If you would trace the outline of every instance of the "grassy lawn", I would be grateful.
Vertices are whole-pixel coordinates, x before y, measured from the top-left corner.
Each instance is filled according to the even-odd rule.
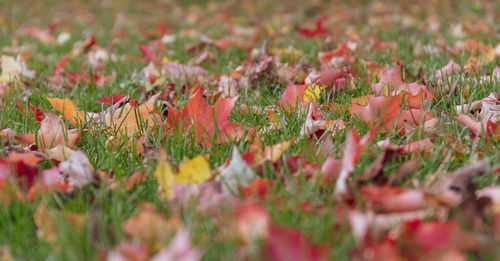
[[[468,259],[497,260],[500,254],[500,199],[500,63],[500,3],[496,1],[274,1],[114,1],[41,1],[5,1],[0,9],[0,260],[422,260]]]

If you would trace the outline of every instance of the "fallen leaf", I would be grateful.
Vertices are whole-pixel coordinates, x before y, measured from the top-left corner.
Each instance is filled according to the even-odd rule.
[[[390,146],[385,146],[382,150],[379,157],[370,165],[368,166],[360,176],[356,178],[355,182],[359,184],[363,184],[368,182],[372,182],[377,185],[383,185],[387,183],[388,179],[384,174],[383,169],[386,163],[396,158],[400,155],[402,150],[398,148],[394,148]]]
[[[193,66],[180,64],[178,63],[171,62],[164,64],[162,68],[161,69],[161,75],[165,76],[169,79],[176,80],[180,80],[191,79],[197,77],[203,76],[207,73],[206,72],[202,67],[198,66]]]
[[[18,191],[19,198],[23,198],[24,192],[29,190],[34,184],[38,178],[40,173],[36,166],[32,166],[34,162],[27,161],[27,165],[22,157],[14,156],[10,160],[0,158],[0,183],[8,183],[13,186],[14,189]],[[37,161],[36,157],[34,160]]]
[[[246,201],[240,205],[236,211],[236,218],[237,230],[240,237],[247,243],[251,243],[259,239],[263,239],[267,238],[271,221],[271,218],[265,209],[258,205],[249,201]]]
[[[418,170],[420,163],[419,158],[414,158],[416,159],[409,160],[405,162],[396,169],[389,177],[388,185],[392,186],[396,186],[401,185],[402,181],[407,177],[413,173]]]
[[[4,246],[0,247],[0,260],[7,261],[13,261],[15,260],[12,256],[10,252],[10,250],[7,246]]]
[[[251,65],[248,69],[246,73],[248,80],[249,87],[256,86],[263,84],[270,84],[275,82],[277,76],[276,73],[276,60],[271,57],[262,57],[259,62]]]
[[[86,155],[81,151],[76,151],[71,154],[67,160],[60,163],[59,168],[64,177],[68,180],[69,185],[79,187],[81,187],[89,183],[93,180],[93,168],[88,159]]]
[[[271,180],[258,178],[255,181],[248,186],[242,189],[241,192],[245,197],[250,197],[255,195],[261,198],[262,199],[264,199],[270,190],[271,190],[272,182]]]
[[[173,186],[175,179],[174,173],[173,173],[170,165],[167,161],[165,152],[162,148],[160,151],[160,156],[158,161],[158,165],[154,173],[154,174],[157,179],[159,187],[159,192],[161,197],[166,198],[172,198],[173,194],[172,186]]]
[[[290,85],[288,86],[287,86],[281,98],[280,103],[281,108],[288,112],[292,111],[296,106],[302,106],[305,102],[305,98],[304,98],[306,87],[307,89],[306,85]]]
[[[356,164],[359,159],[361,153],[365,146],[374,138],[377,133],[377,129],[374,129],[370,132],[361,138],[358,135],[354,129],[349,129],[349,130],[346,142],[345,141],[344,154],[342,160],[342,166],[339,175],[339,177],[336,182],[335,191],[336,194],[346,194],[348,191],[347,179],[348,179],[351,172],[353,171]]]
[[[67,145],[71,149],[75,147],[77,143],[81,136],[81,131],[70,130],[66,127],[59,117],[54,114],[46,113],[45,118],[41,123],[39,131],[37,132],[38,142],[40,147],[43,152],[59,145]]]
[[[322,19],[318,19],[315,23],[315,27],[314,29],[302,28],[298,28],[296,29],[299,34],[307,38],[312,38],[323,35],[328,33],[323,27],[323,21]]]
[[[338,177],[340,173],[342,165],[342,161],[341,159],[337,159],[332,156],[328,156],[321,167],[321,172],[323,181],[328,182],[334,182]]]
[[[58,233],[58,225],[59,219],[55,216],[60,215],[69,226],[77,232],[82,233],[84,226],[86,222],[87,217],[88,216],[69,212],[53,212],[47,209],[47,206],[42,201],[38,206],[33,216],[34,222],[38,229],[37,234],[38,238],[51,244],[58,244],[58,248],[63,247],[62,242],[59,242]]]
[[[143,244],[137,243],[139,242],[122,241],[119,245],[107,253],[106,260],[111,261],[124,261],[128,260],[141,261],[147,261],[150,257],[150,248]]]
[[[421,140],[412,142],[405,144],[399,145],[395,145],[390,142],[389,139],[379,141],[377,144],[380,148],[385,149],[399,150],[401,154],[406,154],[416,152],[422,152],[429,151],[434,145],[429,138]]]
[[[84,120],[81,113],[79,114],[77,109],[73,102],[68,98],[63,99],[57,98],[53,98],[47,97],[47,99],[51,104],[54,109],[62,114],[65,120],[67,120],[76,125]]]
[[[317,102],[321,96],[321,92],[322,88],[321,86],[314,84],[310,84],[312,85],[307,86],[304,92],[304,102]]]
[[[313,134],[320,129],[325,125],[326,121],[325,121],[321,119],[314,119],[313,115],[315,108],[314,106],[311,102],[307,111],[306,121],[305,121],[304,125],[302,125],[299,135],[302,137],[308,137],[308,136]]]
[[[293,48],[270,48],[270,50],[269,50],[272,55],[274,55],[285,58],[288,58],[293,61],[297,61],[298,60],[304,55],[303,52],[297,49]]]
[[[122,107],[114,111],[111,111],[105,115],[104,120],[105,124],[115,130],[118,137],[132,137],[144,129],[149,129],[150,131],[156,127],[156,125],[162,123],[161,119],[155,108],[156,101],[158,94],[153,96],[146,102],[136,107],[130,101]]]
[[[7,157],[7,161],[13,162],[17,162],[21,161],[25,164],[32,167],[36,167],[39,162],[45,159],[39,155],[38,155],[33,152],[27,152],[23,153],[15,152],[11,152]]]
[[[474,249],[476,244],[474,239],[465,233],[457,222],[453,221],[432,221],[434,222],[422,223],[410,228],[408,225],[407,231],[403,232],[400,237],[406,237],[408,241],[413,240],[412,248],[408,251],[407,255],[417,257],[421,257],[425,256],[434,259],[434,257],[440,260],[445,260],[441,255],[445,256],[450,251],[456,251],[468,249]],[[457,260],[457,256],[448,260]]]
[[[220,180],[223,185],[223,190],[224,194],[234,194],[238,192],[238,187],[246,187],[252,183],[257,177],[257,176],[252,169],[242,158],[240,153],[236,147],[233,147],[233,151],[231,160],[229,166],[222,170],[220,174],[216,178],[216,180]]]
[[[433,93],[424,85],[416,83],[404,83],[401,78],[401,67],[400,65],[388,70],[383,72],[379,83],[373,84],[372,89],[377,95],[394,96],[401,94],[401,93],[405,95],[405,98],[411,108],[423,108],[423,102],[430,101],[433,99]]]
[[[373,127],[379,125],[384,132],[389,131],[394,129],[398,130],[402,128],[405,122],[418,125],[423,118],[424,121],[430,119],[431,117],[429,113],[422,109],[411,109],[409,110],[401,109],[403,94],[401,93],[396,96],[388,97],[377,97],[369,95],[366,97],[368,101],[368,105],[364,107],[354,103],[351,103],[351,116],[355,118],[359,119],[369,126]]]
[[[124,99],[127,98],[128,100],[128,96],[120,94],[115,94],[117,95],[107,96],[96,102],[96,103],[101,104],[113,105],[120,102]],[[132,106],[136,107],[139,105],[137,101],[133,99],[130,99],[129,101]]]
[[[477,120],[471,116],[466,114],[460,113],[458,113],[458,115],[456,118],[456,120],[465,126],[472,132],[477,135],[479,135],[482,133],[482,129],[483,125],[479,120]]]
[[[454,75],[458,73],[462,70],[461,67],[452,60],[450,60],[449,63],[440,69],[435,73],[433,79],[438,82],[437,83],[438,88],[436,90],[440,92],[448,93],[450,90],[450,84],[449,84],[453,78]],[[454,78],[458,78],[458,75],[457,77]]]
[[[180,224],[180,220],[174,217],[167,221],[164,215],[156,211],[155,207],[148,203],[142,203],[139,207],[139,214],[130,218],[123,222],[122,227],[125,233],[132,238],[145,244],[155,250],[159,250],[163,246],[164,242],[175,230]]]
[[[18,101],[16,105],[20,112],[20,117],[22,118],[26,116],[26,114],[30,114],[34,115],[36,120],[38,121],[42,121],[44,117],[44,111],[43,111],[36,107],[31,104],[27,104],[28,106],[29,107],[25,110],[23,107],[23,103],[20,101]]]
[[[210,181],[202,184],[181,185],[174,183],[173,188],[173,197],[169,199],[170,206],[176,209],[180,207],[192,206],[192,204],[196,204],[196,212],[204,216],[212,216],[221,214],[221,212],[225,212],[233,209],[238,205],[238,200],[235,196],[222,193],[222,183],[217,181]]]
[[[328,249],[324,247],[313,245],[308,241],[306,237],[302,232],[289,228],[274,226],[270,226],[269,234],[266,245],[266,253],[270,260],[277,261],[281,260],[296,261],[308,260],[313,261],[328,260]]]
[[[203,183],[208,180],[211,176],[210,166],[205,156],[200,155],[190,160],[186,160],[182,161],[179,167],[179,171],[174,181],[179,184],[198,184]]]
[[[467,195],[467,193],[473,193],[471,186],[473,179],[482,175],[488,171],[490,167],[486,160],[482,160],[469,165],[458,169],[449,174],[441,183],[437,189],[437,194],[440,200],[443,202],[453,206],[461,203]]]
[[[169,245],[158,252],[151,260],[154,261],[175,260],[192,261],[196,261],[201,260],[202,256],[202,252],[192,245],[191,238],[187,229],[180,227],[177,232],[175,236],[169,243]]]
[[[249,148],[249,152],[244,154],[243,157],[244,159],[246,155],[253,157],[253,162],[249,163],[248,161],[246,162],[253,166],[258,166],[262,164],[267,161],[272,162],[276,162],[288,148],[292,144],[293,140],[287,141],[280,143],[268,146],[263,146],[259,139],[255,139],[253,144]]]
[[[334,68],[325,67],[324,66],[319,73],[319,77],[316,81],[317,83],[330,87],[337,85],[333,90],[333,94],[343,89],[342,86],[338,86],[340,82],[347,73],[345,71]]]
[[[49,158],[49,159],[59,161],[61,162],[67,160],[74,152],[73,150],[69,148],[64,145],[59,145],[47,151],[46,152]]]
[[[361,189],[361,195],[370,203],[372,208],[378,213],[403,212],[420,210],[427,206],[427,200],[425,194],[421,191],[414,189],[407,189],[395,187],[381,186],[382,187],[372,186],[363,186]]]
[[[500,94],[497,92],[493,92],[487,97],[481,100],[481,111],[480,113],[483,124],[488,122],[490,121],[494,123],[499,122],[500,122]]]
[[[57,40],[52,36],[51,32],[53,32],[48,28],[44,30],[37,26],[26,26],[22,28],[22,32],[39,41],[40,43],[48,45],[48,44],[52,44]]]
[[[252,131],[247,128],[236,123],[231,122],[227,119],[234,107],[237,97],[231,98],[219,98],[214,105],[211,107],[197,90],[189,100],[186,109],[194,124],[196,140],[208,147],[210,147],[213,141],[217,144],[226,143],[236,139],[248,139]]]
[[[23,77],[28,78],[34,78],[35,74],[34,72],[27,69],[26,65],[19,55],[15,60],[12,56],[2,55],[0,60],[1,64],[2,73],[0,76],[0,83],[4,82],[21,81]]]

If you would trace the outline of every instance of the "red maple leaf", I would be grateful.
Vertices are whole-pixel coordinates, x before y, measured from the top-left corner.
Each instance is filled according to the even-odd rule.
[[[315,27],[313,30],[306,28],[297,28],[297,32],[301,35],[307,38],[312,38],[323,35],[327,34],[327,32],[323,27],[323,21],[322,19],[318,19],[315,23]]]
[[[389,95],[396,95],[405,92],[405,98],[411,108],[422,108],[423,106],[422,101],[431,101],[434,97],[432,92],[424,85],[419,84],[415,82],[411,83],[404,83],[401,77],[401,65],[400,65],[388,70],[383,72],[381,77],[380,82],[372,85],[372,90],[378,95],[382,95],[387,89]]]
[[[216,144],[226,143],[232,140],[244,138],[248,138],[252,130],[239,124],[228,121],[228,118],[235,105],[235,103],[238,97],[226,98],[219,98],[214,105],[209,105],[202,96],[201,92],[197,91],[189,100],[186,108],[190,118],[194,124],[196,141],[205,143],[204,144],[209,147],[212,141]]]
[[[409,110],[401,109],[401,105],[403,100],[403,93],[398,94],[400,95],[390,97],[380,96],[376,97],[371,95],[366,96],[368,101],[368,106],[363,106],[353,103],[351,105],[351,115],[367,124],[369,127],[378,124],[384,129],[381,131],[389,131],[395,128],[399,129],[403,127],[404,122],[408,122],[414,124],[419,124],[422,118],[425,120],[432,117],[427,112],[422,109],[411,109]]]

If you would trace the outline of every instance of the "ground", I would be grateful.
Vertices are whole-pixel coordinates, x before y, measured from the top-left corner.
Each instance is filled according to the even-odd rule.
[[[6,1],[0,11],[0,105],[0,252],[2,260],[283,260],[337,260],[497,259],[500,253],[494,246],[500,244],[500,127],[500,4],[496,1],[212,1],[54,1]]]

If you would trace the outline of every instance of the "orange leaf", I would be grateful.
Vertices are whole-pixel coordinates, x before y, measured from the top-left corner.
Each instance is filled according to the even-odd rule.
[[[76,125],[79,121],[83,120],[82,114],[78,113],[77,107],[74,104],[70,99],[66,98],[67,99],[53,98],[47,97],[47,99],[51,104],[54,109],[63,115],[64,119],[67,120]]]

